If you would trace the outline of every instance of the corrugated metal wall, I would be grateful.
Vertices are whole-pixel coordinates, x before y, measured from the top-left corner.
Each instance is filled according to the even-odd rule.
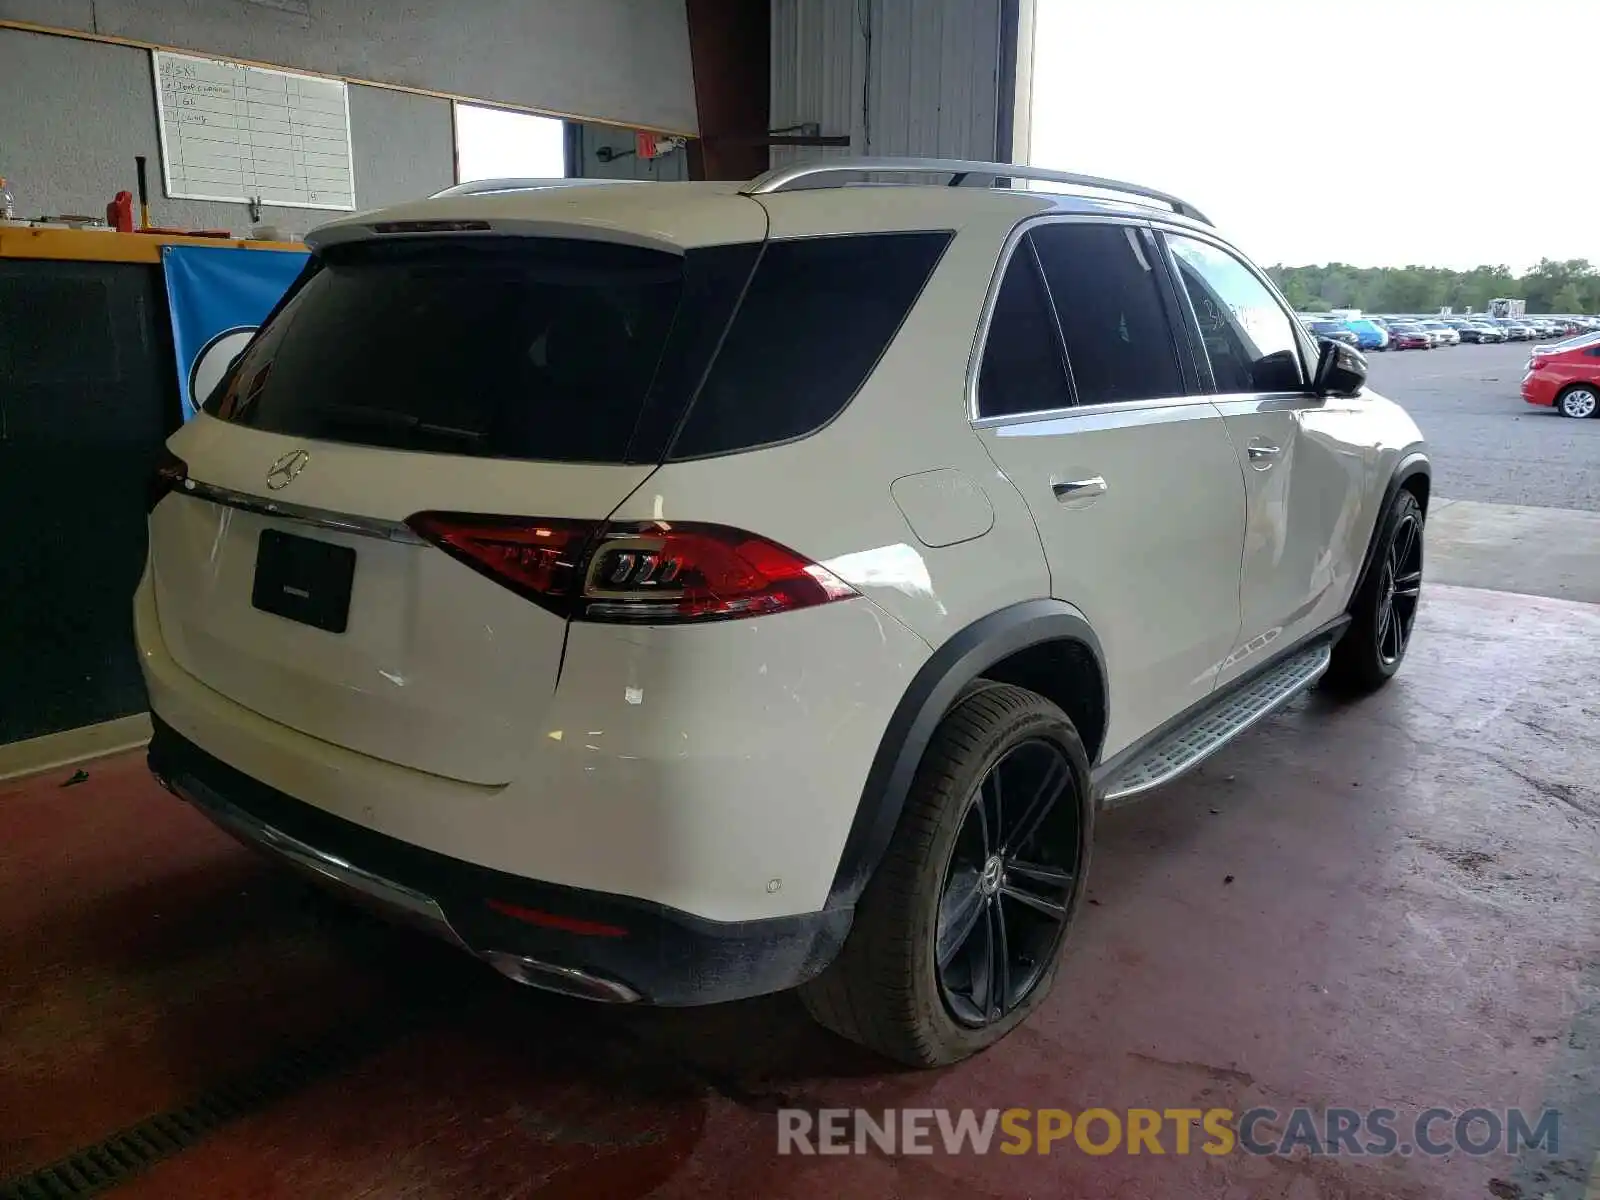
[[[1001,0],[772,0],[772,57],[771,125],[775,129],[816,121],[824,135],[850,135],[853,154],[993,159],[996,154],[996,126],[1000,111]],[[773,166],[846,150],[773,147]]]

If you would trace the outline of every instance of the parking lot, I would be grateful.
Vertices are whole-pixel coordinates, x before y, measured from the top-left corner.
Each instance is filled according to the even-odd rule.
[[[1370,386],[1405,405],[1423,429],[1433,456],[1435,494],[1457,500],[1600,512],[1600,420],[1577,421],[1560,418],[1553,410],[1529,406],[1520,399],[1519,385],[1533,342],[1493,345],[1464,345],[1431,351],[1370,353]]]

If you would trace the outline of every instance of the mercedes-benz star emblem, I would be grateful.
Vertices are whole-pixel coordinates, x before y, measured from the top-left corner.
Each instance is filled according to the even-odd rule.
[[[273,490],[281,490],[291,482],[303,471],[309,460],[309,452],[304,449],[296,449],[285,454],[276,460],[267,473],[267,486]]]

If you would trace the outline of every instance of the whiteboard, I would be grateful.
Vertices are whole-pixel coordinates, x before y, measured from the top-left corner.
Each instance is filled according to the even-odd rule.
[[[353,211],[355,202],[347,87],[341,81],[153,50],[152,58],[166,193],[173,198],[243,202],[258,198],[267,205]]]

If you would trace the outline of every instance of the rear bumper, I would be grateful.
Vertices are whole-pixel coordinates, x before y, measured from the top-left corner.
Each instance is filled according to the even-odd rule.
[[[164,785],[240,841],[269,853],[365,905],[438,936],[483,959],[520,983],[596,1000],[691,1005],[728,1001],[790,988],[815,975],[835,957],[849,929],[853,910],[842,909],[744,922],[716,922],[645,901],[530,880],[446,856],[351,823],[255,780],[206,753],[156,716],[149,756],[150,769]]]
[[[1554,384],[1547,381],[1534,374],[1527,374],[1522,381],[1520,391],[1522,398],[1526,403],[1542,406],[1554,406],[1556,389]]]

